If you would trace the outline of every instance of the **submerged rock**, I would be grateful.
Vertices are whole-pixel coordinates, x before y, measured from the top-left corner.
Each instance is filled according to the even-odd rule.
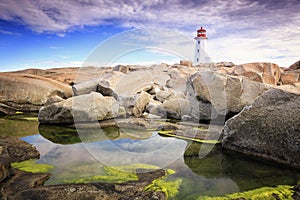
[[[270,89],[258,98],[255,101],[252,105],[244,108],[242,112],[237,115],[226,122],[224,129],[224,137],[222,143],[223,147],[229,149],[282,164],[300,169],[300,161],[299,157],[300,153],[300,122],[299,118],[300,108],[300,93],[296,94],[278,89]]]
[[[40,110],[38,118],[41,123],[73,123],[74,121],[79,122],[93,121],[109,119],[118,116],[119,106],[118,102],[112,97],[104,97],[99,93],[94,92],[84,95],[76,96],[60,102],[43,107]]]

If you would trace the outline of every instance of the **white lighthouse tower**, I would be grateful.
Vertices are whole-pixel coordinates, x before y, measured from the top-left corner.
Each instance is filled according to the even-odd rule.
[[[197,31],[197,36],[195,37],[196,43],[196,45],[194,57],[194,65],[196,65],[202,63],[210,63],[210,59],[207,54],[206,52],[206,48],[207,44],[206,43],[208,38],[207,38],[206,34],[206,30],[202,27],[198,30]]]

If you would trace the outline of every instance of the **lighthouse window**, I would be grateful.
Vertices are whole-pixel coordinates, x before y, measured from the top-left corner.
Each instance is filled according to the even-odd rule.
[[[197,53],[199,53],[199,49],[197,49]]]
[[[198,41],[198,44],[200,44],[200,41]]]

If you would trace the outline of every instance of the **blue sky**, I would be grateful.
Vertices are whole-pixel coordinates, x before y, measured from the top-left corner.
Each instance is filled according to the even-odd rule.
[[[300,59],[300,0],[241,0],[223,1],[195,0],[191,1],[177,0],[131,0],[121,1],[99,0],[76,0],[60,1],[26,0],[22,1],[14,0],[1,0],[0,5],[0,71],[6,71],[29,68],[42,68],[83,66],[91,53],[104,43],[112,48],[108,51],[102,50],[98,57],[103,58],[108,57],[109,52],[122,48],[126,49],[126,37],[129,30],[156,28],[159,35],[151,33],[148,37],[143,37],[136,32],[131,32],[135,43],[152,44],[161,50],[147,50],[133,51],[123,55],[112,64],[122,63],[127,64],[144,64],[164,62],[176,62],[181,58],[165,52],[179,47],[184,51],[193,53],[193,39],[195,32],[201,25],[207,29],[208,39],[208,54],[214,62],[229,61],[237,64],[257,61],[272,62],[276,63],[283,67],[287,67]],[[185,41],[178,43],[178,37],[171,37],[165,29],[173,31],[182,38],[186,37]],[[112,42],[112,38],[122,41],[122,43]],[[98,65],[104,64],[99,62]]]

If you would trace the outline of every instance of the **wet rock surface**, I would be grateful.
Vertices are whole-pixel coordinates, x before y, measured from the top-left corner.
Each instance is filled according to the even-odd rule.
[[[13,162],[18,162],[26,160],[35,158],[39,158],[39,153],[34,146],[31,145],[26,142],[19,139],[15,137],[7,137],[1,136],[0,139],[0,188],[1,194],[0,192],[0,197],[4,199],[8,196],[14,194],[19,191],[29,188],[34,187],[41,185],[49,178],[48,174],[33,174],[12,169],[10,164]]]
[[[294,200],[300,200],[300,184],[299,182],[295,187],[294,185],[293,191],[294,189],[294,193],[293,196],[292,196]]]
[[[1,161],[5,161],[7,163],[18,162],[26,160],[35,158],[39,158],[39,153],[35,147],[30,144],[15,137],[12,137],[0,136],[0,157]]]

